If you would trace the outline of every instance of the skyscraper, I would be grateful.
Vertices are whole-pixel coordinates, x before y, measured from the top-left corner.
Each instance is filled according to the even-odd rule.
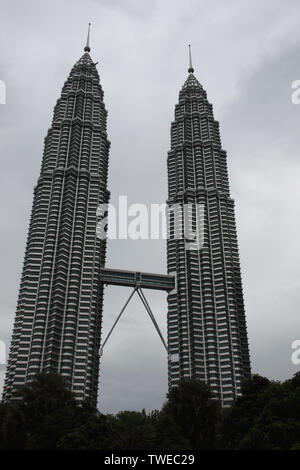
[[[168,206],[187,209],[181,219],[182,211],[171,210],[167,251],[169,276],[105,268],[106,240],[97,236],[97,207],[108,204],[110,195],[107,189],[108,161],[110,143],[107,138],[106,125],[107,114],[96,65],[90,58],[89,33],[83,56],[75,63],[63,88],[54,110],[52,125],[46,136],[40,176],[34,191],[34,197],[12,340],[3,394],[3,400],[13,400],[19,388],[32,379],[38,371],[54,371],[62,375],[79,401],[87,399],[95,407],[97,403],[99,360],[103,304],[103,284],[130,286],[134,289],[119,316],[117,322],[134,292],[138,293],[168,352],[169,360],[169,386],[176,385],[181,378],[198,378],[208,383],[216,397],[226,406],[241,392],[241,381],[251,374],[233,201],[230,196],[225,152],[221,146],[218,123],[214,119],[212,107],[203,88],[196,78],[190,59],[189,75],[179,94],[179,102],[175,108],[175,119],[171,127],[171,149],[168,155]],[[159,289],[168,291],[168,348],[165,343],[141,288]],[[178,221],[186,237],[177,239]]]
[[[197,244],[189,244],[189,237],[176,239],[176,212],[170,211],[170,237],[167,242],[168,274],[176,275],[176,289],[169,293],[168,302],[169,386],[175,385],[181,378],[196,378],[207,382],[216,396],[224,406],[229,405],[235,397],[241,393],[241,380],[250,376],[250,365],[235,219],[234,202],[230,195],[227,168],[226,153],[221,146],[218,122],[214,118],[212,105],[207,101],[207,94],[195,76],[190,54],[189,74],[179,94],[179,101],[175,108],[175,118],[171,125],[171,149],[168,154],[168,204],[171,208],[177,206],[187,208],[182,223],[185,233],[194,232],[197,236]]]
[[[96,211],[99,204],[108,202],[107,180],[109,147],[106,130],[107,113],[103,101],[103,94],[96,66],[90,58],[89,34],[83,57],[75,63],[63,88],[54,110],[52,125],[46,136],[40,176],[35,187],[32,211],[13,333],[3,396],[4,400],[12,400],[18,388],[33,378],[36,372],[42,370],[60,372],[79,400],[88,399],[95,407],[97,399],[100,339],[103,290],[99,275],[101,267],[105,265],[106,241],[96,237]]]

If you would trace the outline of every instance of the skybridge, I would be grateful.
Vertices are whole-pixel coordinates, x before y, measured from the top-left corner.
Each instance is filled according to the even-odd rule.
[[[176,278],[172,275],[166,275],[142,272],[114,269],[104,268],[100,272],[100,276],[101,282],[105,285],[115,285],[119,286],[132,287],[132,291],[110,330],[100,349],[100,357],[103,353],[103,349],[118,322],[134,294],[138,294],[167,352],[168,352],[168,348],[157,323],[143,291],[142,289],[151,289],[169,292],[175,289],[176,285]]]
[[[132,287],[138,287],[148,289],[153,289],[165,291],[169,292],[175,288],[175,277],[171,275],[154,274],[152,273],[123,270],[103,268],[100,273],[101,281],[105,284],[110,285],[114,285]]]

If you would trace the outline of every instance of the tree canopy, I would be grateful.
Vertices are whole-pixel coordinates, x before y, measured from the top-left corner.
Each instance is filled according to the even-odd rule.
[[[31,449],[110,450],[147,450],[246,449],[250,450],[263,449],[287,449],[300,450],[300,373],[283,383],[271,381],[259,375],[254,375],[243,383],[242,396],[238,397],[230,408],[222,409],[206,384],[197,380],[185,380],[169,390],[166,401],[161,410],[155,410],[149,413],[145,411],[121,411],[115,415],[99,413],[87,403],[78,403],[62,377],[54,373],[42,373],[37,374],[34,380],[20,390],[18,400],[0,404],[0,449]]]

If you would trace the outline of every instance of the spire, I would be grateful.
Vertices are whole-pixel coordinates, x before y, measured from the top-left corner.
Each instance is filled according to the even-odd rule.
[[[90,44],[89,46],[90,40],[90,27],[91,23],[89,23],[88,26],[88,30],[87,41],[86,45],[84,49],[85,52],[90,52]]]
[[[193,73],[194,72],[194,68],[192,66],[191,48],[191,46],[189,43],[189,67],[188,71],[189,73]]]

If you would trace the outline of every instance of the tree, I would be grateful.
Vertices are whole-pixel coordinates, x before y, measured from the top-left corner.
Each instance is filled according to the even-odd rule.
[[[111,420],[112,430],[112,440],[110,449],[131,450],[150,449],[155,435],[155,429],[150,417],[146,413],[144,409],[142,412],[132,411],[121,411]]]
[[[4,420],[1,427],[1,444],[3,448],[42,449],[56,449],[59,443],[64,436],[87,421],[88,417],[94,413],[92,409],[87,403],[80,406],[76,403],[75,396],[68,388],[63,378],[59,375],[55,373],[47,373],[43,372],[37,374],[34,380],[20,389],[18,393],[18,401],[7,404],[3,404],[3,410]]]
[[[150,415],[152,421],[155,427],[155,435],[153,443],[151,449],[160,450],[187,450],[191,449],[191,445],[188,439],[183,435],[183,431],[176,423],[172,415],[164,409],[163,411],[153,411]]]
[[[271,383],[263,393],[262,398],[265,404],[262,410],[257,417],[253,427],[242,442],[243,448],[248,449],[253,449],[260,448],[276,450],[288,450],[292,448],[296,449],[300,442],[300,374],[296,373],[293,378],[281,383]]]
[[[192,449],[213,449],[215,445],[215,439],[216,427],[220,414],[220,406],[217,400],[215,400],[208,386],[204,383],[198,380],[183,380],[176,386],[171,388],[167,395],[168,401],[164,406],[162,411],[167,413],[173,418],[175,423],[180,429],[183,435],[188,441]]]
[[[266,397],[263,396],[263,393],[270,384],[270,381],[266,378],[256,374],[242,383],[242,396],[237,398],[230,409],[223,411],[223,417],[224,417],[222,429],[221,447],[229,449],[239,449],[243,440],[252,427],[255,423],[257,417],[262,410],[266,402]]]
[[[106,450],[111,449],[111,445],[113,438],[112,421],[114,417],[110,415],[99,414],[96,416],[90,416],[85,423],[62,436],[57,446],[59,449],[70,450]]]
[[[74,395],[68,388],[62,377],[53,373],[39,373],[34,380],[20,390],[18,401],[0,404],[0,449],[55,449],[108,450],[176,450],[225,448],[226,449],[287,449],[300,450],[300,373],[283,383],[270,381],[266,378],[256,375],[244,382],[242,386],[243,395],[235,400],[231,408],[223,410],[221,419],[220,405],[214,398],[207,385],[197,380],[185,380],[169,390],[167,400],[161,411],[156,410],[150,413],[133,411],[123,411],[114,416],[97,413],[88,403],[77,403]]]
[[[223,447],[231,449],[262,450],[280,450],[297,449],[300,442],[300,374],[298,373],[293,378],[288,380],[283,383],[271,381],[258,375],[255,375],[244,383],[242,389],[243,395],[236,400],[228,414],[224,420],[222,433],[223,435]]]
[[[20,449],[24,448],[24,443],[26,439],[26,429],[23,417],[20,410],[20,407],[14,404],[2,403],[0,405],[0,450],[7,450]]]

